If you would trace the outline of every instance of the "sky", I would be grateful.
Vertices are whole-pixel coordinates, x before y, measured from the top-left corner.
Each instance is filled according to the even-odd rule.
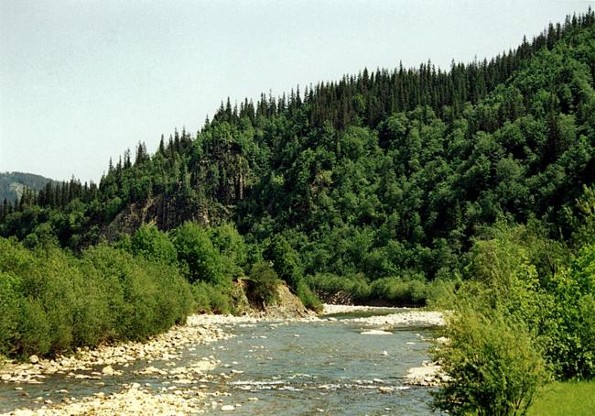
[[[415,67],[429,60],[447,70],[453,60],[465,63],[491,57],[520,45],[525,34],[529,40],[552,22],[563,22],[567,14],[585,12],[595,1],[527,0],[301,0],[290,1],[242,0],[227,1],[185,0],[0,0],[0,172],[15,171],[34,173],[58,180],[76,179],[98,182],[108,167],[110,157],[116,160],[128,148],[135,149],[139,142],[145,142],[150,153],[155,151],[162,133],[167,138],[175,129],[196,132],[228,96],[234,104],[246,98],[257,100],[262,92],[279,96],[295,87],[340,79],[344,75],[380,68]]]

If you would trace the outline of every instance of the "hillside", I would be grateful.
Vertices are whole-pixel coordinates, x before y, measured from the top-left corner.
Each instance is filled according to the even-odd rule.
[[[0,202],[7,200],[7,202],[14,203],[22,197],[24,189],[28,188],[34,191],[39,191],[45,187],[47,183],[51,182],[52,180],[39,175],[19,172],[4,172],[0,174]]]
[[[397,277],[407,280],[421,280],[452,276],[462,269],[466,252],[484,228],[503,220],[524,224],[537,222],[547,237],[571,243],[582,214],[576,202],[595,179],[595,72],[594,13],[568,19],[564,25],[551,25],[543,34],[490,61],[454,64],[448,71],[424,62],[419,68],[368,71],[291,92],[281,97],[262,96],[257,103],[247,100],[236,106],[227,101],[196,135],[182,130],[163,140],[154,155],[142,144],[113,164],[98,185],[75,182],[48,185],[18,212],[3,217],[0,234],[24,239],[49,227],[62,245],[77,251],[106,238],[112,241],[137,229],[141,224],[154,223],[160,230],[171,230],[190,220],[208,226],[231,222],[264,257],[279,263],[281,257],[292,257],[291,267],[277,272],[290,283],[303,276],[340,276],[356,281]]]

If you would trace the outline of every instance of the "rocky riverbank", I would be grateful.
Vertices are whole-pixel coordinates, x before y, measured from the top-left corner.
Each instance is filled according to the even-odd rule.
[[[16,415],[80,415],[147,414],[178,414],[199,413],[208,407],[226,410],[239,407],[242,403],[226,404],[222,399],[223,393],[208,393],[201,390],[202,383],[212,382],[214,378],[223,379],[230,376],[223,373],[215,375],[210,373],[221,364],[211,356],[202,358],[189,367],[175,366],[185,348],[191,345],[208,344],[232,337],[222,329],[227,325],[252,324],[260,321],[278,319],[278,317],[249,316],[193,315],[188,318],[186,325],[174,327],[165,333],[154,337],[143,343],[134,342],[103,346],[96,349],[80,349],[70,356],[62,356],[49,360],[31,356],[27,363],[3,362],[0,366],[0,382],[14,384],[16,390],[26,394],[22,386],[29,384],[43,384],[45,379],[56,374],[77,380],[91,379],[100,387],[106,379],[125,373],[134,362],[141,360],[149,365],[133,372],[143,375],[158,375],[170,380],[170,385],[156,390],[151,386],[142,386],[137,383],[122,385],[122,391],[110,395],[100,392],[86,398],[78,400],[68,395],[68,391],[57,391],[59,402],[42,396],[30,398],[35,408],[19,409],[3,414]],[[167,362],[168,367],[160,369],[150,364],[155,361]],[[316,318],[311,316],[303,318],[293,318],[308,321]]]
[[[143,343],[126,343],[101,347],[93,350],[81,349],[71,356],[64,356],[51,360],[40,359],[32,355],[28,363],[15,363],[7,362],[0,366],[0,380],[4,383],[14,385],[14,389],[28,397],[26,384],[43,384],[45,379],[57,374],[67,378],[90,382],[98,386],[90,396],[75,398],[65,389],[46,395],[30,398],[31,406],[3,414],[18,415],[101,415],[124,414],[130,415],[151,414],[195,414],[214,409],[225,412],[240,408],[247,403],[237,402],[227,394],[206,387],[210,384],[223,383],[234,376],[234,363],[220,363],[214,356],[198,357],[188,366],[181,366],[180,357],[184,352],[193,349],[192,345],[207,344],[232,337],[225,329],[234,325],[251,325],[264,320],[278,321],[310,321],[320,319],[310,315],[302,318],[250,316],[193,315],[188,318],[187,325],[176,327]],[[441,315],[435,312],[410,310],[399,314],[356,319],[367,327],[384,329],[402,325],[419,325],[430,326],[442,324]],[[120,385],[114,393],[105,393],[101,387],[113,377],[117,377],[123,373],[160,377],[166,382],[157,385],[133,383]],[[352,307],[325,305],[324,314],[352,312],[362,307]],[[246,400],[258,400],[254,397]]]
[[[368,326],[372,326],[378,329],[387,330],[393,329],[402,326],[421,326],[426,327],[441,326],[445,325],[444,315],[442,312],[400,308],[380,308],[385,314],[351,319],[350,322],[359,322]],[[380,309],[379,308],[366,306],[334,305],[324,304],[324,315],[343,314],[361,312],[368,312]]]

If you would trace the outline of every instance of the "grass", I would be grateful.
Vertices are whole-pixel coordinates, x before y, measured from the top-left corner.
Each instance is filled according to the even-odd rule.
[[[569,415],[576,416],[592,416],[595,412],[595,381],[583,381],[580,382],[553,383],[543,388],[539,395],[534,399],[534,403],[529,410],[528,415],[531,416],[545,415],[552,416],[565,416]]]

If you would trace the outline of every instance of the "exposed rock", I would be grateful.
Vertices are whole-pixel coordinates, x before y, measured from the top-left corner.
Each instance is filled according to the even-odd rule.
[[[381,330],[369,330],[361,332],[362,335],[392,335],[392,333],[387,331]]]
[[[445,375],[441,373],[441,367],[437,364],[429,362],[431,363],[425,363],[420,367],[416,367],[409,369],[406,378],[406,383],[410,385],[425,386],[438,386],[446,379]]]
[[[114,375],[115,372],[112,366],[110,364],[102,369],[102,374],[105,375],[110,376]]]

